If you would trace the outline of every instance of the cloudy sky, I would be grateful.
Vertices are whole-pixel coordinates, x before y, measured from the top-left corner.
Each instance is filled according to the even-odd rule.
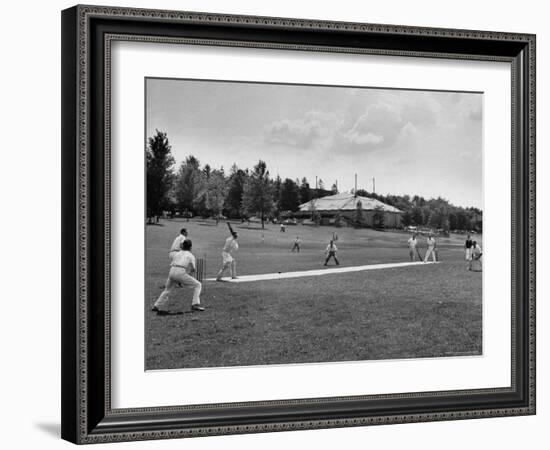
[[[427,198],[441,196],[460,206],[482,206],[482,93],[437,92],[382,89],[179,80],[147,79],[146,134],[151,137],[157,128],[167,133],[178,166],[188,155],[193,154],[204,164],[228,170],[235,163],[242,168],[251,167],[261,159],[265,160],[272,176],[292,179],[306,177],[313,187],[316,176],[323,180],[327,189],[337,180],[340,192],[353,189],[354,173],[358,173],[358,187],[372,191],[372,177],[376,179],[376,192],[383,194],[418,194]]]

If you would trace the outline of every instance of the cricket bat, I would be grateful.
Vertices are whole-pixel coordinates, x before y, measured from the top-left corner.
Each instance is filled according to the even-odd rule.
[[[418,248],[416,248],[417,254],[420,259],[420,261],[423,261],[423,259],[420,253]]]
[[[231,234],[234,234],[234,231],[229,221],[226,222],[228,227]]]

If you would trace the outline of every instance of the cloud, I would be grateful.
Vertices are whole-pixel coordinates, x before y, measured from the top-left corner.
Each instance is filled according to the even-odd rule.
[[[368,132],[365,133],[352,129],[343,134],[344,138],[348,141],[354,144],[363,145],[365,144],[374,146],[384,143],[384,136],[375,134]]]
[[[342,111],[338,114],[316,110],[309,111],[301,117],[293,119],[285,119],[274,122],[264,128],[263,141],[269,145],[285,146],[303,149],[330,150],[347,153],[363,152],[369,150],[390,149],[396,146],[411,145],[420,138],[427,138],[437,132],[442,127],[445,120],[457,112],[464,120],[464,115],[473,118],[480,114],[480,100],[475,96],[461,95],[456,99],[447,93],[399,91],[370,91],[368,99],[361,99],[363,103],[360,108],[349,107],[346,112]]]
[[[302,148],[311,148],[320,144],[320,142],[332,139],[335,131],[341,126],[341,119],[335,114],[313,110],[306,113],[303,117],[293,120],[285,119],[274,122],[266,126],[263,131],[263,141],[272,145],[283,145]]]
[[[353,144],[373,148],[392,145],[404,124],[399,109],[387,103],[377,103],[369,106],[364,114],[360,115],[349,129],[340,131],[341,136],[344,141]]]

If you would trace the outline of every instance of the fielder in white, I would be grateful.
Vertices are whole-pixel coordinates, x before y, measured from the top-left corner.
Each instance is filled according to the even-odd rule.
[[[472,256],[469,262],[469,269],[467,270],[474,271],[482,271],[482,263],[481,258],[483,253],[482,252],[481,246],[475,241],[473,241],[472,250]],[[479,267],[478,269],[474,269],[473,266],[475,262],[475,265]]]
[[[227,222],[231,234],[232,235],[226,238],[224,246],[222,250],[222,267],[218,273],[216,277],[216,281],[222,281],[222,277],[224,273],[227,269],[230,269],[231,279],[237,279],[236,266],[236,262],[232,256],[230,252],[238,250],[239,246],[237,241],[238,235],[232,228],[229,222]]]
[[[418,241],[416,237],[416,233],[409,238],[407,242],[409,250],[410,261],[415,261],[417,253],[418,253],[417,244],[418,246]],[[419,253],[418,256],[420,257]]]
[[[172,262],[174,255],[182,250],[182,244],[187,238],[188,240],[188,233],[185,227],[180,230],[180,233],[174,240],[169,253],[169,258],[171,262]]]
[[[436,243],[435,239],[431,234],[428,235],[427,244],[427,250],[425,255],[424,262],[428,261],[430,255],[432,255],[433,261],[434,263],[438,261],[436,261],[436,256],[435,251]]]
[[[333,258],[336,264],[337,265],[341,265],[340,264],[336,256],[336,252],[339,250],[331,239],[325,250],[326,259],[325,260],[324,266],[327,266],[328,262],[329,262],[330,258]]]
[[[171,314],[168,309],[171,292],[179,285],[183,287],[187,287],[193,290],[192,304],[191,309],[194,311],[204,311],[204,309],[200,304],[200,293],[202,288],[202,284],[190,275],[196,271],[196,258],[191,252],[192,244],[191,240],[185,239],[181,244],[181,251],[174,253],[172,260],[168,278],[166,282],[165,288],[153,306],[152,310],[157,312],[157,315],[167,315]]]

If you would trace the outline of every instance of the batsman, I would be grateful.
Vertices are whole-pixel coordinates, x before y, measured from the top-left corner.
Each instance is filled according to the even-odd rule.
[[[236,266],[236,260],[232,257],[231,252],[238,250],[239,246],[237,241],[238,235],[233,229],[230,223],[228,221],[227,223],[230,232],[230,236],[226,238],[224,246],[222,250],[222,267],[218,273],[216,277],[216,281],[222,281],[222,277],[224,273],[227,269],[230,269],[231,279],[237,279]]]

